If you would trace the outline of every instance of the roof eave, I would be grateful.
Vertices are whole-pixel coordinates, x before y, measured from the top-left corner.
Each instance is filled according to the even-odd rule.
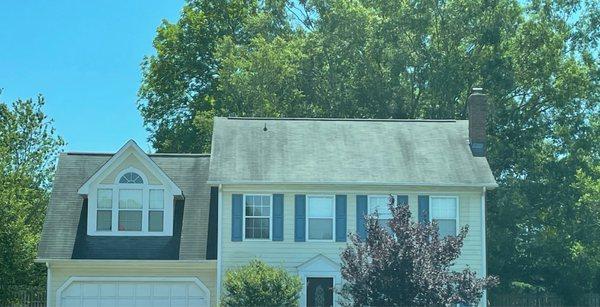
[[[391,186],[416,186],[439,187],[477,187],[491,189],[497,188],[498,186],[497,182],[472,184],[466,183],[442,183],[420,182],[385,182],[363,181],[270,181],[248,180],[209,180],[206,182],[210,185],[219,185],[223,184],[230,185],[266,185],[264,184],[275,185],[279,184],[282,185],[290,184],[288,185],[368,185]]]

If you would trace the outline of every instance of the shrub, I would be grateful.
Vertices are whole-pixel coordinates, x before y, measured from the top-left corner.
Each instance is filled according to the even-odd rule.
[[[273,267],[268,265],[262,261],[256,259],[250,261],[250,263],[237,269],[227,272],[224,284],[225,292],[222,302],[227,306],[297,306],[302,285],[299,277],[292,275],[282,268]]]

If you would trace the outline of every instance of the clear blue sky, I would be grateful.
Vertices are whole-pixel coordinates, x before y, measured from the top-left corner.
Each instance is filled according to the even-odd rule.
[[[140,63],[145,55],[153,54],[152,42],[157,27],[163,18],[173,22],[177,20],[184,1],[178,0],[77,1],[55,0],[1,0],[0,5],[0,88],[4,89],[0,101],[9,103],[17,99],[35,97],[40,93],[46,97],[45,113],[54,120],[57,131],[68,143],[66,151],[115,151],[129,139],[135,139],[144,150],[150,149],[145,128],[136,105],[141,75]]]

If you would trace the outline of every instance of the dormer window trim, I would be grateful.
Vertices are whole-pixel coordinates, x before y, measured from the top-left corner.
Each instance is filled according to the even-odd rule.
[[[88,196],[88,226],[87,233],[91,236],[172,236],[173,229],[174,194],[168,185],[154,184],[150,184],[146,175],[138,169],[131,167],[127,167],[118,174],[112,184],[91,184]],[[136,212],[141,211],[141,230],[124,230],[124,214],[127,212]],[[141,208],[135,207],[135,200],[133,206],[121,203],[124,191],[141,191]],[[98,230],[98,211],[107,211],[111,210],[111,223],[110,230]],[[112,191],[111,208],[98,208],[98,190],[108,190]],[[150,205],[150,191],[162,190],[162,209],[155,202],[152,209]],[[159,217],[162,211],[162,231],[151,231],[150,228],[151,211],[155,219]],[[143,183],[122,183],[120,178],[129,173],[133,173],[139,175],[142,179]],[[133,217],[135,220],[135,214],[129,214],[129,218]],[[130,196],[136,193],[129,193]]]

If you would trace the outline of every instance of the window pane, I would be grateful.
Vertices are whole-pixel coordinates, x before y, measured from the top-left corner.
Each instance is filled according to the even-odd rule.
[[[270,222],[268,218],[245,218],[245,239],[269,239]]]
[[[119,231],[141,231],[142,227],[142,211],[126,211],[120,210],[118,219],[119,223]]]
[[[142,190],[127,190],[123,189],[119,191],[119,209],[142,209]]]
[[[96,230],[99,231],[111,231],[112,227],[112,211],[110,210],[98,210],[97,213]]]
[[[148,230],[154,232],[154,231],[159,232],[163,231],[163,211],[149,211],[149,223]]]
[[[150,209],[162,209],[164,206],[164,190],[152,189],[149,192],[149,205]]]
[[[255,216],[270,217],[270,196],[257,196],[247,195],[246,198],[245,216]]]
[[[334,209],[333,208],[333,198],[329,197],[308,197],[308,213],[309,217],[332,217]]]
[[[436,220],[438,224],[439,228],[440,236],[443,237],[450,235],[456,235],[456,220]]]
[[[388,219],[392,218],[392,215],[390,210],[389,209],[389,196],[378,196],[376,197],[369,197],[369,213],[372,214],[376,212],[377,212],[380,219]]]
[[[389,224],[389,223],[391,219],[379,219],[379,222],[380,224],[388,233],[393,234],[393,232]]]
[[[432,197],[431,200],[431,207],[430,205],[431,215],[432,219],[456,219],[456,208],[457,210],[456,198],[444,198]]]
[[[328,219],[310,218],[308,228],[309,226],[309,239],[314,240],[329,240],[333,239],[333,219]]]
[[[113,192],[112,189],[98,189],[97,198],[97,208],[109,209],[112,208],[112,196]]]

